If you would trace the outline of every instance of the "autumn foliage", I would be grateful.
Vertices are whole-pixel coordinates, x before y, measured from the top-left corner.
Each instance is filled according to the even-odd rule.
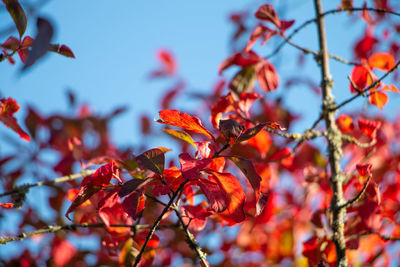
[[[1,198],[0,215],[6,217],[11,209],[18,211],[21,218],[18,227],[21,233],[10,233],[1,228],[0,249],[6,250],[8,243],[31,237],[39,245],[50,244],[51,254],[34,253],[28,246],[22,246],[20,257],[0,259],[7,266],[87,266],[87,256],[92,256],[92,266],[198,266],[368,266],[392,266],[397,263],[400,234],[400,227],[397,223],[400,209],[400,156],[399,152],[400,130],[399,116],[390,120],[376,110],[384,109],[390,98],[394,99],[399,92],[398,85],[399,45],[395,37],[381,38],[380,27],[394,35],[399,32],[395,1],[374,0],[360,6],[344,0],[337,3],[337,9],[316,15],[303,23],[300,18],[282,19],[273,5],[253,6],[249,12],[232,14],[230,18],[236,29],[231,42],[237,44],[242,37],[247,41],[215,67],[220,79],[201,101],[207,112],[197,113],[193,110],[174,109],[171,102],[185,92],[185,84],[178,75],[179,68],[174,56],[169,50],[160,50],[155,54],[160,66],[149,73],[150,80],[163,79],[177,81],[177,86],[165,92],[159,112],[154,111],[154,121],[144,115],[140,122],[143,135],[156,140],[161,132],[169,137],[172,143],[160,143],[158,147],[132,148],[117,148],[109,137],[110,122],[125,110],[119,107],[109,114],[98,116],[85,105],[78,107],[77,115],[43,114],[31,107],[20,107],[11,94],[0,100],[0,120],[9,133],[35,145],[36,149],[29,157],[29,161],[37,165],[37,183],[21,184],[18,180],[25,175],[26,168],[18,146],[7,155],[0,155]],[[18,0],[3,0],[1,5],[6,8],[16,26],[18,34],[1,41],[0,63],[22,65],[21,72],[34,67],[37,61],[48,52],[54,52],[67,57],[76,58],[68,45],[52,44],[53,26],[44,18],[37,18],[37,37],[25,36],[27,24],[26,13]],[[353,58],[348,60],[324,50],[321,35],[315,35],[315,43],[320,45],[320,50],[314,51],[293,42],[291,38],[312,22],[323,28],[323,17],[334,16],[342,12],[354,20],[363,20],[367,28],[360,39],[354,40]],[[278,97],[269,97],[272,91],[283,91],[300,82],[321,98],[321,109],[313,125],[309,125],[299,134],[291,130],[300,117],[282,102],[283,93]],[[279,68],[273,63],[284,45],[297,48],[300,60],[306,54],[313,55],[323,76],[282,79]],[[346,100],[334,102],[329,96],[344,88],[334,88],[324,57],[351,66],[347,77],[332,77],[348,81]],[[25,201],[34,186],[47,193],[47,209],[55,213],[53,222],[43,219]],[[71,234],[80,239],[97,237],[99,248],[79,249],[70,239]],[[44,165],[40,159],[47,151],[56,152],[59,160],[49,167]],[[342,111],[344,106],[352,105],[357,98],[365,98],[366,110]],[[94,145],[85,144],[87,135],[100,140]],[[40,172],[41,167],[51,169],[52,179]],[[26,120],[18,121],[14,114],[23,111]],[[206,244],[209,239],[217,240],[217,245],[211,248]],[[266,57],[263,49],[270,46],[273,53]],[[228,69],[234,69],[233,75],[228,75]]]

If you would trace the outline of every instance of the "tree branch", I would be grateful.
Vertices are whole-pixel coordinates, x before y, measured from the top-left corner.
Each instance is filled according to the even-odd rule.
[[[11,242],[20,240],[37,235],[50,233],[54,233],[60,231],[74,231],[78,228],[104,228],[108,227],[103,223],[92,224],[85,223],[81,224],[72,224],[61,226],[58,225],[54,226],[49,226],[46,228],[33,231],[32,232],[22,233],[16,236],[4,237],[0,237],[0,246]],[[122,227],[131,228],[136,230],[143,229],[149,229],[152,225],[135,225],[115,224],[111,224],[110,227]],[[171,225],[165,226],[161,226],[162,227],[171,227],[176,225]]]
[[[332,94],[333,82],[330,72],[328,51],[326,35],[325,24],[323,16],[321,0],[314,0],[315,11],[316,15],[316,21],[318,32],[318,38],[320,54],[320,58],[321,84],[323,100],[322,111],[322,115],[324,118],[327,130],[327,135],[329,158],[331,173],[330,181],[333,194],[331,202],[332,218],[331,224],[333,235],[333,241],[335,245],[337,258],[336,266],[341,267],[347,267],[346,249],[344,231],[344,217],[346,209],[341,206],[344,201],[343,194],[343,186],[344,176],[341,170],[340,164],[340,160],[342,156],[342,140],[341,133],[336,124],[335,119],[335,110],[336,105]]]
[[[328,15],[345,12],[351,11],[352,12],[361,12],[365,10],[380,13],[385,13],[397,16],[400,16],[400,13],[395,12],[387,10],[380,9],[374,8],[363,8],[365,7],[356,8],[352,7],[354,8],[336,9],[330,10],[326,12],[320,14],[321,19],[322,18]],[[288,43],[287,40],[290,40],[298,33],[304,28],[310,24],[318,21],[318,18],[314,18],[306,21],[294,29],[292,33],[285,39],[288,39],[284,41],[279,45],[266,57],[267,59],[272,57],[278,54],[281,49]],[[351,62],[357,64],[355,65],[360,65],[354,62],[353,62]],[[341,60],[335,59],[339,61]]]
[[[373,139],[371,142],[367,143],[362,143],[355,138],[351,136],[343,134],[342,135],[342,139],[350,143],[354,143],[356,145],[362,148],[368,148],[376,144],[376,139]]]
[[[302,134],[298,133],[288,133],[284,132],[269,128],[270,127],[264,127],[264,129],[270,133],[275,134],[288,139],[299,140],[301,139],[308,140],[314,139],[321,136],[325,136],[327,132],[323,132],[312,129],[310,129],[306,131]]]
[[[174,202],[175,199],[179,193],[184,187],[187,182],[189,182],[189,180],[185,180],[185,181],[181,183],[179,187],[173,194],[168,203],[165,207],[162,212],[153,224],[143,244],[139,253],[136,258],[134,263],[133,266],[136,267],[139,263],[146,247],[152,236],[159,225],[163,217],[168,211],[171,207]]]
[[[370,174],[369,176],[361,191],[354,197],[350,200],[340,206],[339,208],[345,208],[349,207],[360,199],[364,194],[370,182],[372,176]]]
[[[184,222],[180,213],[179,212],[177,205],[173,205],[173,209],[178,218],[179,222],[182,227],[184,231],[186,236],[186,240],[189,246],[197,255],[203,267],[208,267],[209,265],[206,259],[207,254],[203,252],[201,248],[195,238],[193,234],[189,231],[188,226]]]
[[[59,183],[67,182],[70,181],[85,177],[94,173],[96,171],[92,170],[87,170],[80,173],[63,176],[50,181],[43,181],[32,184],[28,184],[15,187],[13,190],[6,192],[1,193],[0,196],[1,197],[14,194],[26,194],[29,190],[29,189],[33,187],[44,186],[44,185],[49,186]]]

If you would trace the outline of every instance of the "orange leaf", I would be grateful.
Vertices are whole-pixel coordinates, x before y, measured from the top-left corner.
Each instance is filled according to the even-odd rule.
[[[369,102],[374,105],[381,109],[385,106],[388,100],[388,97],[384,92],[380,91],[375,91],[377,92],[372,92],[369,97]]]
[[[339,128],[343,133],[350,132],[354,129],[354,126],[352,118],[346,114],[341,114],[336,120],[336,122]]]
[[[0,203],[0,207],[7,208],[13,208],[14,206],[14,204],[12,203]]]
[[[228,173],[222,173],[214,171],[215,170],[208,169],[207,172],[210,173],[224,193],[226,197],[227,210],[229,214],[229,218],[238,223],[244,221],[246,216],[243,209],[244,207],[246,197],[241,185],[236,178],[232,174]]]
[[[202,134],[215,141],[215,140],[212,134],[205,128],[203,126],[200,120],[196,117],[191,116],[185,113],[181,113],[177,110],[173,110],[167,109],[168,110],[163,110],[159,112],[159,117],[160,115],[161,120],[157,120],[157,122],[165,124],[171,125]]]
[[[400,91],[395,85],[391,84],[390,86],[386,85],[384,86],[382,90],[385,91],[389,91],[397,93],[400,93]]]
[[[378,52],[376,53],[375,53],[368,58],[368,63],[371,68],[377,68],[384,71],[388,71],[392,69],[395,65],[395,60],[391,54],[382,52]]]

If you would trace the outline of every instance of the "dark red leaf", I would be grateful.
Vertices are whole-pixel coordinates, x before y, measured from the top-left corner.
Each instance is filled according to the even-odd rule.
[[[227,205],[228,199],[227,201],[226,196],[223,192],[218,184],[212,182],[205,179],[199,179],[198,184],[206,197],[209,201],[210,205],[210,208],[214,211],[218,213],[222,212],[227,209]]]
[[[87,177],[83,179],[82,184],[82,185],[79,192],[68,209],[65,215],[70,221],[69,213],[73,212],[73,211],[87,200],[101,189],[100,187],[96,186],[93,185],[88,177]],[[86,178],[86,183],[85,181]]]
[[[260,8],[256,11],[255,16],[256,18],[270,22],[276,26],[277,28],[281,28],[281,22],[275,10],[271,5],[266,4],[259,7]]]
[[[158,174],[162,175],[164,169],[165,161],[165,149],[164,151],[160,148],[155,148],[150,150],[149,150],[136,157],[136,161],[142,169],[148,169]]]
[[[137,191],[132,193],[127,197],[126,197],[122,203],[122,207],[125,212],[130,216],[131,216],[134,221],[143,209],[144,207],[145,202],[145,198],[142,192]]]
[[[152,181],[154,180],[150,178],[146,179],[141,179],[133,178],[133,179],[128,181],[124,183],[118,193],[118,194],[121,198],[126,196],[136,190],[140,190],[141,189],[147,184]]]
[[[49,21],[43,18],[38,18],[37,23],[37,34],[36,36],[27,60],[23,68],[22,67],[23,72],[25,70],[32,65],[40,58],[45,55],[48,50],[50,43],[51,40],[54,32],[53,27]]]
[[[1,45],[3,48],[15,51],[16,50],[17,50],[20,44],[20,43],[19,39],[16,38],[12,36],[10,37],[2,44]]]
[[[265,126],[265,123],[261,123],[252,128],[247,129],[246,131],[239,136],[239,138],[237,138],[237,142],[242,142],[252,138],[258,134]]]
[[[255,53],[251,51],[249,51],[246,55],[246,56],[240,53],[236,53],[231,56],[223,61],[220,65],[218,70],[220,74],[226,69],[234,65],[244,67],[250,66],[255,64],[261,60],[263,59],[260,57]]]
[[[27,19],[25,13],[20,4],[18,0],[2,0],[6,7],[9,13],[13,19],[18,31],[21,38],[25,32],[27,25]]]

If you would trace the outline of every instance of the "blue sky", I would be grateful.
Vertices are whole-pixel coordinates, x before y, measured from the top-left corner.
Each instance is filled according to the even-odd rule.
[[[247,10],[252,14],[264,1],[251,1],[245,2],[238,0],[228,1],[118,1],[118,3],[106,1],[51,1],[39,10],[39,15],[50,19],[56,27],[56,34],[52,41],[68,45],[76,55],[76,59],[71,59],[50,53],[26,73],[19,74],[20,62],[13,66],[3,62],[0,66],[0,93],[4,96],[13,96],[21,105],[20,117],[24,115],[24,108],[28,104],[33,105],[43,112],[65,111],[67,107],[65,93],[67,89],[72,89],[78,97],[78,101],[90,104],[94,111],[104,114],[120,105],[129,105],[129,112],[118,118],[113,127],[113,138],[120,144],[138,144],[136,138],[138,125],[137,121],[139,114],[146,113],[152,117],[157,117],[160,99],[165,90],[172,86],[172,82],[152,81],[147,80],[147,74],[158,66],[154,55],[159,48],[166,48],[173,52],[178,62],[180,75],[186,79],[190,91],[198,91],[209,92],[218,77],[217,68],[221,61],[231,54],[230,38],[234,30],[228,19],[229,12]],[[350,59],[349,49],[354,39],[361,35],[361,31],[365,26],[363,22],[354,23],[344,15],[327,18],[328,34],[333,37],[328,39],[330,49],[334,52]],[[285,94],[285,103],[299,113],[304,113],[304,122],[297,125],[296,130],[300,130],[313,121],[320,104],[315,96],[303,87],[297,87]],[[311,56],[307,56],[307,63],[299,70],[297,66],[297,52],[286,46],[282,51],[282,56],[273,59],[282,77],[292,76],[296,74],[312,75],[319,83],[319,75]],[[297,19],[294,27],[314,15],[314,10],[310,1],[273,1],[280,16],[286,19]],[[332,61],[332,72],[335,79],[335,93],[340,100],[349,96],[346,75],[350,74],[351,68]],[[316,49],[315,26],[311,25],[295,38],[295,42]],[[195,104],[187,98],[183,98],[173,107],[190,109]],[[30,18],[27,34],[35,36],[34,19]],[[329,1],[325,9],[335,8],[341,1]],[[268,54],[269,46],[257,50],[261,54]],[[395,97],[392,97],[387,109],[394,108]],[[283,94],[285,89],[281,86],[278,91],[270,96]],[[3,12],[0,17],[3,25],[7,14]],[[275,45],[281,40],[271,40],[270,47]],[[307,100],[307,105],[300,105],[299,99]],[[231,77],[232,72],[227,71],[224,77]]]

